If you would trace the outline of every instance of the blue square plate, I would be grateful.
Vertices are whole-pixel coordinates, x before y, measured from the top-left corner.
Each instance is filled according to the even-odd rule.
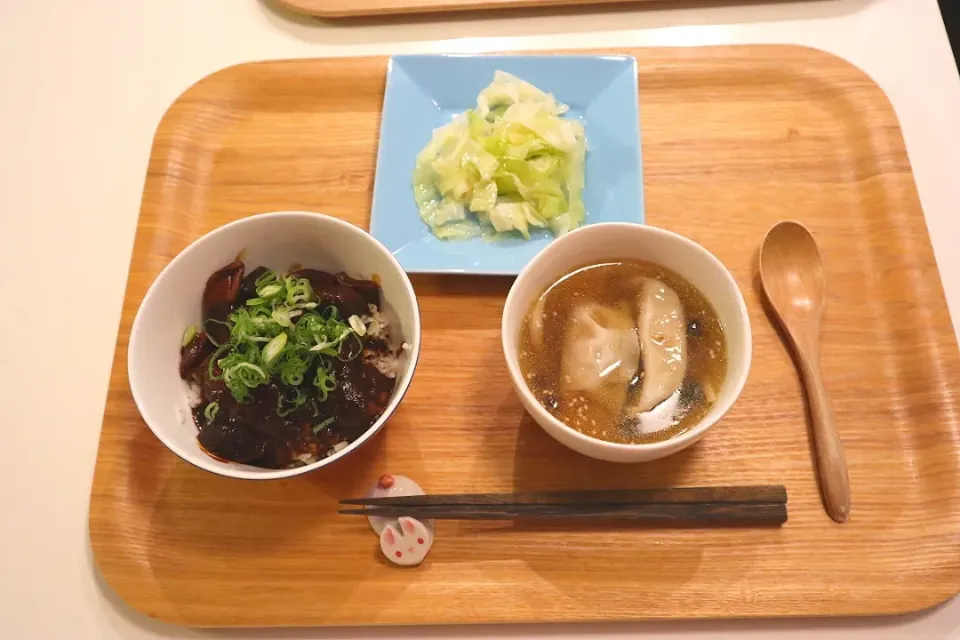
[[[584,121],[587,146],[584,198],[587,224],[599,222],[643,222],[644,216],[636,59],[624,56],[510,56],[428,55],[392,57],[389,63],[381,126],[371,219],[371,233],[395,255],[406,271],[414,273],[454,273],[515,275],[554,237],[546,230],[532,230],[530,241],[521,238],[490,241],[480,237],[463,241],[439,241],[420,219],[411,184],[416,155],[429,142],[433,130],[449,122],[454,116],[476,106],[477,94],[493,80],[495,70],[507,71],[551,94],[571,108],[566,115]]]

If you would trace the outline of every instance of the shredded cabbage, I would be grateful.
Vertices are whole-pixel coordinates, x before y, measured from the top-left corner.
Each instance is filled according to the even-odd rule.
[[[464,239],[479,235],[496,236],[518,232],[529,240],[531,227],[548,228],[555,235],[561,235],[583,224],[585,213],[582,197],[586,141],[583,126],[580,122],[561,117],[569,108],[536,87],[508,73],[496,71],[493,82],[478,95],[476,108],[459,115],[448,124],[435,130],[431,139],[418,155],[413,176],[413,189],[420,216],[439,239]]]

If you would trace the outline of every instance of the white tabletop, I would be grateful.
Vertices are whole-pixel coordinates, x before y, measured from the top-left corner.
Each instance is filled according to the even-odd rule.
[[[619,46],[653,46],[746,43],[796,43],[824,49],[860,65],[886,90],[899,116],[951,309],[960,309],[960,253],[951,246],[960,239],[960,179],[960,84],[934,0],[818,0],[710,8],[707,0],[676,8],[606,10],[550,16],[533,14],[404,20],[398,23],[325,24],[278,13],[258,0],[10,0],[0,3],[0,227],[0,292],[9,301],[0,317],[3,460],[0,477],[0,637],[23,640],[189,637],[264,638],[473,638],[589,638],[604,637],[687,638],[800,638],[819,632],[823,638],[960,638],[960,598],[926,613],[891,619],[761,621],[502,627],[207,632],[172,627],[149,620],[125,606],[97,579],[87,539],[87,511],[90,486],[122,297],[152,134],[165,108],[186,86],[220,67],[255,59],[421,52]],[[46,390],[53,381],[58,391],[54,398]]]

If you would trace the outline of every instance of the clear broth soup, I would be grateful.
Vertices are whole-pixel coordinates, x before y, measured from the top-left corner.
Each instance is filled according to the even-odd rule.
[[[711,408],[726,374],[727,356],[723,329],[712,306],[696,288],[675,273],[656,264],[640,261],[612,261],[578,268],[551,285],[530,308],[521,331],[519,361],[522,376],[539,402],[561,422],[589,436],[616,443],[647,443],[667,440],[695,426]]]

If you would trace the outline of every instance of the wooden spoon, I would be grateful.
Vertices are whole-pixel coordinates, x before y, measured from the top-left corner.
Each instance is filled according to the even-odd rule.
[[[810,406],[815,453],[823,504],[828,515],[837,522],[844,522],[849,515],[851,499],[848,474],[843,447],[838,434],[820,372],[820,328],[826,289],[823,265],[817,244],[809,230],[800,223],[785,220],[773,226],[764,239],[760,254],[760,273],[764,290],[796,353],[797,361]]]

